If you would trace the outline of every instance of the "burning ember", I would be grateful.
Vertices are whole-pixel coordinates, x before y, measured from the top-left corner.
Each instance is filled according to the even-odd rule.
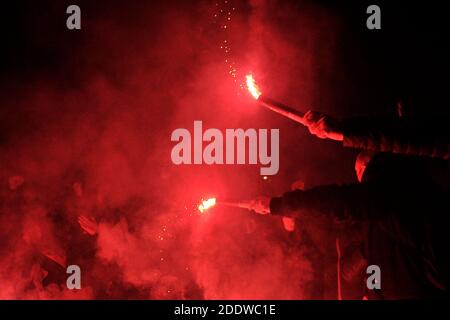
[[[201,204],[199,204],[198,209],[198,210],[202,213],[207,210],[216,205],[216,198],[209,198],[211,199],[203,200]]]
[[[249,91],[255,99],[258,99],[260,97],[261,93],[260,89],[259,88],[256,83],[255,79],[253,78],[252,74],[250,74],[246,76],[246,81],[247,87]]]

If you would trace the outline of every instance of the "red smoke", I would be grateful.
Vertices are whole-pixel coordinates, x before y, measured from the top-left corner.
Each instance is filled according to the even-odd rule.
[[[240,76],[252,70],[270,95],[297,106],[309,108],[318,98],[316,73],[318,69],[330,63],[330,50],[335,40],[324,26],[334,25],[332,17],[325,11],[308,4],[294,5],[276,1],[251,1],[248,5],[235,0],[235,8],[226,35],[212,18],[217,9],[211,1],[195,6],[188,4],[158,4],[153,7],[135,1],[125,7],[112,5],[100,13],[86,18],[80,40],[75,48],[63,35],[60,40],[64,50],[63,63],[50,70],[37,69],[23,75],[29,82],[11,85],[1,95],[8,111],[2,121],[3,135],[1,147],[0,284],[0,299],[137,298],[141,299],[192,298],[236,299],[245,298],[306,298],[312,277],[312,264],[304,253],[310,249],[293,245],[293,236],[285,231],[279,219],[256,216],[238,209],[213,208],[208,215],[198,215],[196,208],[199,199],[217,195],[225,199],[247,199],[259,194],[278,194],[291,184],[294,176],[315,184],[323,178],[310,178],[323,169],[316,161],[320,154],[305,155],[302,149],[307,149],[306,133],[288,121],[253,106],[253,101],[232,81],[219,44],[226,38],[232,49],[230,55]],[[257,166],[174,166],[170,159],[170,133],[177,128],[191,128],[194,120],[203,120],[205,126],[217,128],[281,128],[281,174],[263,181]],[[82,290],[72,291],[65,288],[66,278],[65,265],[78,264],[82,271]],[[84,216],[95,225],[92,236],[79,226],[79,216]]]

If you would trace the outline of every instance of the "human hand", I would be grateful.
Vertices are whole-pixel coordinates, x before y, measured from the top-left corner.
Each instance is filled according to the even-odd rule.
[[[318,112],[313,111],[309,110],[304,116],[304,123],[309,129],[310,133],[322,139],[330,139],[338,141],[343,141],[343,134],[340,128],[339,121],[325,114]]]
[[[270,202],[271,198],[262,196],[248,202],[248,209],[253,211],[259,214],[264,215],[270,214]]]

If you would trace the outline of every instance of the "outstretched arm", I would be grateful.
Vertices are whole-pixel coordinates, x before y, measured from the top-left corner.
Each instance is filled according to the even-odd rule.
[[[450,133],[448,129],[448,119],[440,117],[428,117],[422,119],[418,117],[403,117],[399,118],[376,119],[360,118],[354,118],[344,121],[342,125],[344,146],[382,152],[386,152],[411,155],[434,157],[446,159],[450,159]]]
[[[316,211],[339,220],[344,220],[352,218],[359,220],[364,218],[365,213],[362,209],[363,204],[367,202],[368,192],[362,185],[351,184],[342,186],[336,185],[330,185],[317,187],[307,190],[297,190],[285,193],[280,197],[275,197],[270,200],[270,213],[276,215],[290,216],[296,218],[300,218],[306,211]]]
[[[322,113],[309,111],[305,115],[305,123],[311,133],[322,139],[330,139],[339,141],[343,141],[344,146],[366,150],[423,156],[436,157],[446,159],[450,159],[450,133],[448,124],[449,120],[448,117],[405,117],[373,118],[363,117],[355,118],[351,118],[341,121]]]

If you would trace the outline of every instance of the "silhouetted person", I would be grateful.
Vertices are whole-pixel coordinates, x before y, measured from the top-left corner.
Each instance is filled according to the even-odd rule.
[[[378,265],[381,269],[381,290],[369,290],[370,297],[392,299],[415,298],[435,298],[448,297],[450,264],[448,244],[450,239],[450,199],[449,194],[433,182],[427,168],[425,160],[419,157],[403,156],[391,154],[376,154],[368,164],[363,174],[361,183],[344,185],[326,185],[304,190],[297,190],[286,193],[279,197],[254,202],[252,209],[259,213],[292,217],[297,219],[299,223],[307,223],[310,218],[316,215],[322,215],[341,221],[357,221],[364,223],[363,255],[369,265]]]

